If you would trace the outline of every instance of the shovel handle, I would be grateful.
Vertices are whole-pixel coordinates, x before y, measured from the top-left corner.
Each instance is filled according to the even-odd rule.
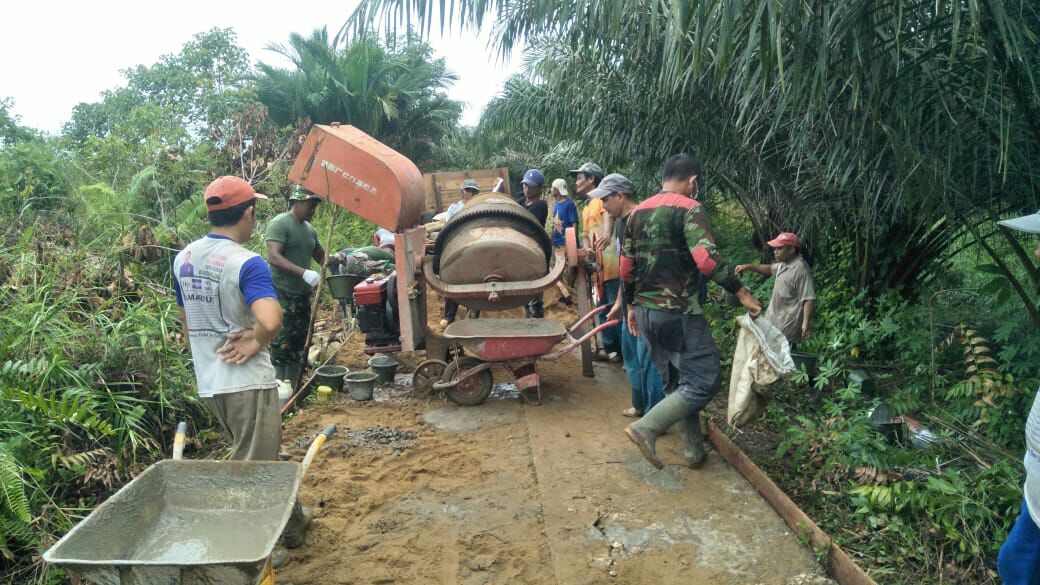
[[[187,424],[184,420],[177,424],[173,445],[172,456],[173,461],[182,459],[187,429]]]
[[[306,454],[302,463],[302,473],[305,475],[311,463],[323,444],[336,430],[336,424],[330,424],[314,439]]]

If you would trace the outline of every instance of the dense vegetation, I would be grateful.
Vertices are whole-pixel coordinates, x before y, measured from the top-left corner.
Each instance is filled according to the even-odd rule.
[[[104,93],[100,102],[79,104],[59,136],[48,136],[21,125],[10,112],[10,100],[0,100],[0,334],[0,583],[61,582],[59,571],[46,572],[38,554],[109,493],[166,452],[173,427],[180,420],[192,421],[193,448],[206,453],[222,448],[210,416],[194,393],[194,376],[181,339],[168,268],[175,251],[206,231],[201,192],[210,180],[223,174],[243,175],[268,194],[287,196],[286,174],[302,134],[314,122],[350,121],[383,138],[417,161],[428,160],[438,140],[456,126],[462,105],[445,98],[444,89],[454,79],[426,45],[413,37],[382,44],[373,38],[327,42],[321,30],[312,39],[323,39],[325,56],[339,63],[333,96],[350,111],[315,109],[310,95],[290,104],[280,98],[287,87],[316,92],[331,89],[331,74],[310,87],[300,80],[315,68],[303,57],[288,71],[262,65],[255,71],[231,31],[215,29],[199,35],[157,63],[124,71],[126,85]],[[341,218],[330,248],[367,242],[372,227],[358,218]],[[261,209],[261,222],[285,208],[278,198]],[[324,235],[332,210],[323,208],[314,222]],[[294,34],[289,44],[302,51],[302,38]],[[249,244],[259,249],[262,235]]]
[[[818,356],[819,372],[783,385],[747,446],[762,466],[881,582],[996,582],[993,562],[1021,501],[1023,424],[1040,378],[1040,274],[1031,255],[1034,244],[995,226],[996,218],[1036,210],[1040,144],[1040,13],[1035,2],[800,2],[717,0],[699,3],[638,0],[555,2],[457,2],[444,14],[438,2],[369,0],[338,35],[319,30],[272,46],[291,66],[252,65],[230,30],[213,29],[190,40],[180,52],[124,72],[126,84],[76,108],[62,133],[53,137],[22,126],[0,95],[0,393],[0,566],[5,582],[60,582],[61,574],[45,572],[37,554],[103,497],[162,454],[173,423],[194,420],[197,449],[220,449],[207,414],[194,396],[192,372],[179,340],[168,275],[170,254],[205,230],[199,192],[214,176],[237,173],[271,194],[286,195],[285,173],[309,124],[338,121],[355,124],[414,159],[423,171],[508,166],[513,176],[537,165],[551,178],[589,159],[634,178],[642,193],[652,193],[662,161],[675,151],[698,151],[706,166],[704,193],[726,255],[733,261],[760,261],[764,237],[785,228],[806,238],[820,293],[813,338],[800,349]],[[415,33],[396,36],[411,15],[419,29],[494,23],[498,49],[527,43],[526,67],[486,109],[477,128],[458,128],[461,105],[444,97],[454,77]],[[939,441],[922,449],[884,439],[865,414],[881,401],[929,426]],[[733,307],[715,290],[709,312],[724,354],[731,353]],[[363,241],[370,226],[348,217],[328,247]],[[768,298],[770,283],[747,277],[761,298]],[[865,385],[848,375],[866,369],[874,383]]]

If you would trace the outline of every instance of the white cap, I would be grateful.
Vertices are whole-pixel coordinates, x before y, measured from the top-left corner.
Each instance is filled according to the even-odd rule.
[[[566,197],[570,197],[569,189],[565,180],[561,178],[558,178],[553,181],[551,186],[557,190],[560,194]]]

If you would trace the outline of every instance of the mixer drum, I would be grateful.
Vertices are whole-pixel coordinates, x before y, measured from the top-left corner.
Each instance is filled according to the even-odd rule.
[[[552,250],[550,239],[533,215],[506,195],[489,193],[474,198],[447,223],[437,240],[434,251],[434,270],[445,283],[453,285],[486,283],[494,281],[511,283],[533,281],[548,275]],[[460,304],[475,310],[503,310],[523,305],[538,293],[527,296],[509,296],[493,302],[485,298],[457,298]]]

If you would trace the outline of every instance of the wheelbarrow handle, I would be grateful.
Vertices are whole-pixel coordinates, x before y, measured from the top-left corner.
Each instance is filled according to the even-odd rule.
[[[172,456],[173,461],[182,459],[185,442],[185,439],[187,431],[187,424],[184,420],[177,424],[173,445]]]
[[[588,313],[576,322],[568,331],[568,335],[572,334],[583,324],[587,321],[592,318],[596,315],[610,308],[608,305],[601,305]]]
[[[603,323],[594,328],[578,339],[573,339],[568,334],[568,345],[557,351],[537,358],[540,360],[553,361],[567,354],[586,341],[598,333],[608,328],[616,326],[620,323],[620,320],[612,320]]]
[[[330,424],[314,439],[306,454],[302,463],[302,475],[305,475],[312,461],[324,443],[331,435],[335,433],[337,426],[334,424]]]

